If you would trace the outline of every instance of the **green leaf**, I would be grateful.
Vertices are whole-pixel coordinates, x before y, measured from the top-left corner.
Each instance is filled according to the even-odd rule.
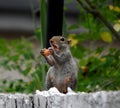
[[[69,30],[78,29],[79,27],[79,25],[75,24],[71,25],[68,29]]]
[[[80,59],[80,66],[86,66],[88,62],[87,60],[83,58],[84,59]]]
[[[37,40],[39,40],[40,42],[41,36],[41,29],[40,28],[36,28],[35,32]]]
[[[112,34],[111,36],[110,32],[102,32],[101,35],[102,40],[105,42],[111,43],[112,41]]]

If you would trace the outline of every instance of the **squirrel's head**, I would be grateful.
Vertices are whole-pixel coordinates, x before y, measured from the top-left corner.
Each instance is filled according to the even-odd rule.
[[[66,37],[60,36],[53,36],[50,40],[50,44],[53,49],[57,51],[62,50],[63,50],[69,47],[70,41],[65,38]]]

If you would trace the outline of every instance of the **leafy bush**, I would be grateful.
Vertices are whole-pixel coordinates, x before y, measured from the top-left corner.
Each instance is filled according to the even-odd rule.
[[[119,81],[120,74],[119,76],[120,68],[120,55],[119,57],[120,53],[120,50],[114,50],[114,52],[109,52],[113,49],[111,48],[110,47],[108,54],[101,56],[101,54],[103,51],[98,53],[96,48],[96,51],[95,49],[94,55],[90,56],[86,58],[81,58],[80,62],[79,63],[79,67],[81,68],[81,72],[79,72],[78,91],[79,90],[87,91],[110,90],[118,90],[120,89],[119,87],[120,79]]]
[[[119,81],[120,74],[119,76],[120,68],[120,51],[118,48],[114,48],[109,44],[101,45],[94,43],[95,42],[91,40],[85,47],[80,40],[81,38],[74,34],[70,34],[69,37],[72,41],[71,50],[74,57],[77,58],[79,68],[78,85],[76,90],[79,91],[86,91],[88,92],[102,90],[118,90],[120,89],[119,87],[120,79]],[[90,46],[94,47],[95,47],[94,49],[90,48]],[[92,42],[92,46],[91,44]],[[87,46],[88,44],[89,46]]]
[[[77,58],[79,66],[78,86],[76,90],[79,91],[86,91],[88,92],[102,90],[118,90],[120,89],[119,85],[120,81],[119,79],[120,75],[119,76],[120,68],[120,49],[118,48],[113,47],[112,45],[116,40],[120,41],[120,25],[119,20],[120,8],[116,2],[114,0],[114,3],[109,2],[106,0],[98,1],[100,0],[77,0],[78,2],[78,8],[80,11],[80,15],[78,19],[78,23],[73,25],[71,25],[66,28],[69,32],[68,37],[71,41],[71,50],[73,55]],[[82,27],[86,30],[85,31],[75,34],[70,31],[71,30],[75,30],[81,27]],[[96,44],[96,42],[104,43],[106,45],[99,45],[99,43]],[[112,30],[109,27],[107,26],[111,26]],[[115,35],[117,34],[118,36]],[[86,45],[84,44],[87,43]]]
[[[43,85],[42,80],[42,69],[40,63],[40,56],[35,56],[39,54],[34,54],[33,45],[27,40],[23,38],[20,40],[21,39],[13,40],[8,42],[8,41],[4,39],[0,39],[0,58],[0,64],[5,70],[3,71],[7,70],[11,71],[11,75],[12,73],[13,75],[12,70],[15,70],[22,74],[24,77],[28,78],[28,80],[27,82],[21,79],[16,80],[4,79],[1,84],[0,87],[0,91],[3,92],[33,92],[37,89],[42,89]]]

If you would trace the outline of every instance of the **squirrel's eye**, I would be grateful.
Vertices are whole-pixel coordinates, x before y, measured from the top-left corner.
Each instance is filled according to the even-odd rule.
[[[59,39],[62,41],[64,41],[64,38]]]

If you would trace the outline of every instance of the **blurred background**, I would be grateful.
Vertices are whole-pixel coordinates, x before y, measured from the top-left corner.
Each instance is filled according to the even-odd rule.
[[[34,26],[33,26],[34,24],[32,15],[31,6],[31,2],[33,6],[37,9],[39,8],[39,5],[38,0],[14,0],[11,2],[7,2],[3,0],[1,0],[0,7],[0,35],[2,36],[6,36],[11,37],[9,36],[14,36],[29,35],[29,36],[34,34]]]
[[[14,0],[11,2],[7,2],[3,0],[1,0],[0,7],[0,34],[1,36],[14,37],[23,35],[25,36],[29,36],[34,35],[35,26],[40,26],[40,1],[38,0]],[[79,11],[76,6],[77,2],[72,2],[72,4],[70,4],[66,2],[65,5],[67,7],[66,16],[68,16],[68,23],[77,22],[76,18],[78,17],[79,13]],[[33,19],[33,14],[35,14],[36,18],[36,19]],[[35,20],[35,22],[33,21]]]
[[[82,3],[75,1],[69,0],[65,0],[64,10],[63,33],[66,37],[72,40],[71,49],[73,55],[76,59],[78,63],[79,70],[78,83],[79,81],[76,91],[86,91],[88,92],[102,90],[120,90],[120,73],[119,75],[120,69],[120,10],[120,0],[92,0],[92,2],[88,3],[87,0],[80,0]],[[23,92],[28,93],[33,92],[37,89],[43,90],[44,81],[43,83],[44,78],[49,66],[46,63],[42,58],[39,53],[41,47],[41,40],[42,35],[41,34],[42,30],[40,21],[42,17],[44,18],[45,16],[41,16],[42,13],[40,4],[42,0],[13,0],[10,2],[4,1],[6,0],[1,0],[0,5],[0,92]],[[103,20],[99,16],[84,9],[84,6],[86,6],[86,3],[90,10],[96,9],[90,6],[90,3],[96,7],[97,7],[97,12],[102,14],[105,20],[107,20],[108,24],[105,24]],[[44,0],[44,8],[46,8],[46,4],[45,0]],[[110,25],[114,30],[109,29],[109,25]],[[83,3],[83,6],[80,4]]]

